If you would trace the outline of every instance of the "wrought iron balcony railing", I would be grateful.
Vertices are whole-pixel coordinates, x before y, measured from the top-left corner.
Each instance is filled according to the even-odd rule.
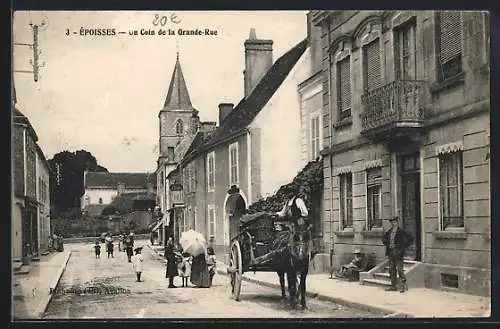
[[[366,93],[362,97],[363,112],[360,114],[362,129],[363,134],[373,130],[385,129],[388,130],[401,127],[418,128],[422,126],[424,118],[424,110],[428,101],[429,93],[427,82],[414,80],[397,80]]]

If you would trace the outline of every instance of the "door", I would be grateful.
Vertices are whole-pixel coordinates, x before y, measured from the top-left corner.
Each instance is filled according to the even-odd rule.
[[[420,191],[419,157],[419,156],[419,153],[408,155],[402,157],[401,168],[401,185],[402,207],[402,216],[401,221],[402,228],[414,238],[413,244],[409,248],[407,252],[407,257],[413,260],[421,261],[421,236]]]

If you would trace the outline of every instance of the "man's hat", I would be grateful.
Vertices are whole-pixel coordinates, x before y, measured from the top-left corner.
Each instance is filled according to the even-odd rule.
[[[399,221],[399,217],[397,216],[395,216],[390,219],[388,220],[391,222],[395,221]]]

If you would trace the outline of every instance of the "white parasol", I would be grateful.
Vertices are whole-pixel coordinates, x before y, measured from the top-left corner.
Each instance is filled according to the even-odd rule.
[[[207,243],[203,235],[193,230],[189,230],[181,234],[180,243],[183,249],[183,252],[188,253],[195,257],[201,254],[204,254],[207,247]]]

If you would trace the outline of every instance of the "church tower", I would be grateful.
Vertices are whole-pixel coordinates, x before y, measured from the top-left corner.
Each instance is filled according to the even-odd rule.
[[[192,105],[183,74],[178,53],[163,109],[159,112],[160,132],[160,138],[159,142],[160,148],[160,152],[159,157],[169,164],[178,162],[174,155],[176,146],[185,134],[189,131],[190,120],[194,109]]]
[[[169,203],[168,200],[167,178],[170,172],[174,170],[179,160],[179,152],[183,138],[195,129],[196,123],[192,116],[197,116],[197,111],[193,108],[186,84],[183,74],[178,53],[164,105],[158,114],[159,122],[159,155],[157,163],[158,192],[159,204],[163,212]]]

